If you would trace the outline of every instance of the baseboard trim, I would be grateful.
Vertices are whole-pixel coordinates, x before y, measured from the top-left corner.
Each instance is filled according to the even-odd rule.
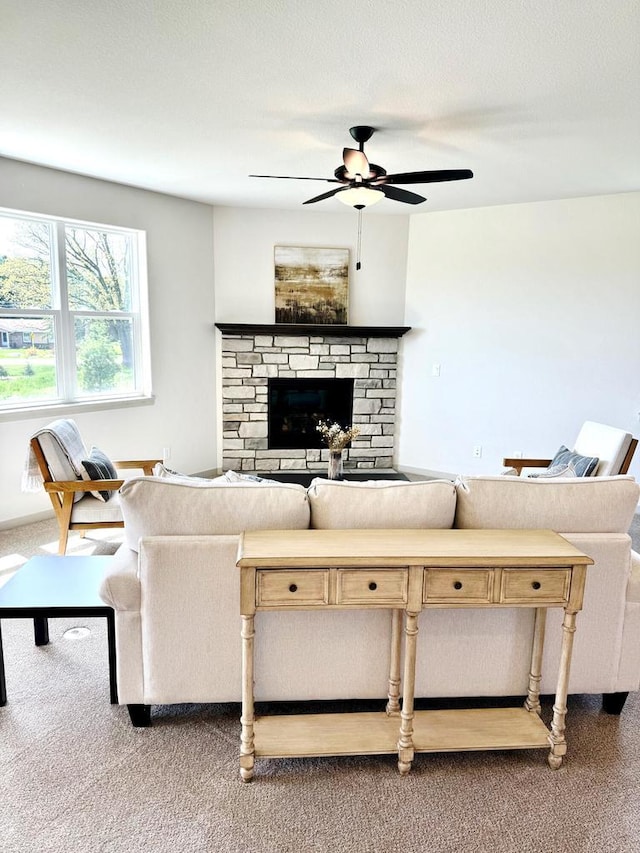
[[[53,511],[42,511],[42,512],[5,520],[0,522],[0,530],[5,530],[12,529],[41,521],[50,520],[55,518]]]

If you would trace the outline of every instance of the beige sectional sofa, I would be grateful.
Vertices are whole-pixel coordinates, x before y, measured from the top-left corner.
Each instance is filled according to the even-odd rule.
[[[640,489],[632,477],[531,479],[478,476],[449,481],[370,481],[366,483],[315,481],[308,490],[293,484],[213,481],[140,477],[126,482],[120,492],[126,540],[114,558],[101,586],[101,597],[116,610],[119,702],[128,705],[134,725],[149,725],[151,705],[180,703],[237,702],[241,696],[241,657],[239,600],[239,570],[235,567],[239,533],[249,529],[358,528],[551,528],[560,533],[595,560],[588,572],[584,608],[578,617],[569,693],[604,693],[606,710],[620,710],[627,692],[640,689],[640,557],[632,551],[627,533],[640,496]],[[366,699],[385,698],[389,663],[389,611],[259,613],[256,620],[256,700]],[[431,609],[420,614],[416,697],[525,696],[532,638],[532,609]],[[559,655],[561,610],[549,610],[542,693],[553,693]]]

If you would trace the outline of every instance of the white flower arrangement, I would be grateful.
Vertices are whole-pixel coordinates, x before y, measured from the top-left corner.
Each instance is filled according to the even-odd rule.
[[[336,422],[320,421],[316,429],[320,432],[330,451],[342,451],[353,438],[357,437],[360,433],[360,429],[355,426],[350,426],[343,429],[340,424]]]

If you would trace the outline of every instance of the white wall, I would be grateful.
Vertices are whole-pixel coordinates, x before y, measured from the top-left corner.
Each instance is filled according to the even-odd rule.
[[[640,192],[618,195],[414,215],[410,225],[405,322],[416,329],[404,338],[399,459],[400,467],[456,473],[500,473],[502,456],[521,451],[530,456],[551,456],[562,442],[570,445],[584,419],[595,420],[624,428],[638,436],[640,399]],[[483,447],[482,459],[474,459],[471,451],[476,444]],[[629,473],[640,476],[638,454]],[[432,376],[432,365],[441,364],[440,378]]]
[[[357,215],[352,209],[342,212],[288,211],[216,207],[214,213],[216,320],[222,322],[274,323],[275,318],[274,269],[274,245],[345,247],[351,248],[349,324],[354,325],[399,325],[403,323],[405,298],[406,259],[409,217],[400,215],[363,214],[362,243],[362,269],[355,271]]]
[[[9,208],[141,229],[147,232],[152,373],[155,404],[73,414],[86,441],[102,448],[111,458],[161,457],[164,446],[172,447],[171,466],[188,472],[216,468],[216,444],[215,359],[212,207],[163,195],[0,158],[0,206]],[[20,489],[22,467],[30,434],[54,416],[48,415],[0,422],[0,525],[50,509],[50,502],[44,495],[24,494]]]

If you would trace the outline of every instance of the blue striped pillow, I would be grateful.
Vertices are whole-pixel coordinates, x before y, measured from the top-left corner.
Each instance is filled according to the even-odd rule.
[[[113,464],[107,456],[98,447],[92,446],[89,457],[90,458],[82,460],[83,474],[83,479],[90,480],[117,479],[117,472]],[[92,491],[90,494],[102,501],[107,502],[111,497],[114,491],[106,490]]]
[[[548,472],[554,469],[550,476],[563,476],[558,473],[561,469],[566,469],[564,476],[586,477],[590,476],[595,470],[599,462],[599,457],[589,457],[581,455],[569,450],[566,446],[562,445],[557,452],[547,469]],[[537,476],[545,477],[545,473]]]

